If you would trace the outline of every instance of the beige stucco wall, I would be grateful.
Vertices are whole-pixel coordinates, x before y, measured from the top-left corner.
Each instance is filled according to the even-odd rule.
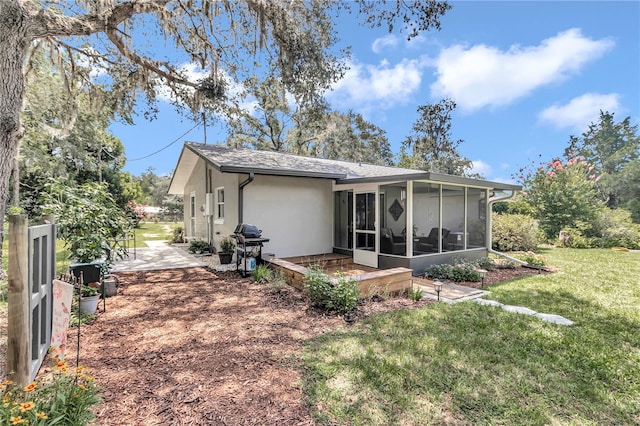
[[[199,159],[196,164],[192,173],[188,180],[184,190],[184,227],[186,236],[192,238],[204,238],[206,235],[206,224],[200,208],[205,202],[204,194],[205,192],[205,160]],[[190,209],[190,201],[192,192],[195,192],[195,229],[192,229],[190,221],[191,214]]]
[[[264,252],[273,253],[280,257],[326,253],[332,252],[333,219],[333,194],[330,180],[256,175],[253,181],[244,188],[244,213],[243,222],[256,225],[263,231],[263,235],[271,240],[264,247]],[[221,238],[231,235],[239,222],[238,211],[239,185],[249,177],[245,174],[221,173],[210,166],[205,166],[204,160],[199,159],[185,187],[184,194],[185,230],[188,237],[212,241],[218,247]],[[211,169],[212,181],[210,185],[210,191],[217,195],[216,188],[225,187],[225,218],[221,220],[204,214],[200,208],[206,204],[207,176],[206,167]],[[195,230],[190,229],[190,195],[195,192],[196,201]]]
[[[187,237],[213,241],[217,248],[220,239],[231,234],[238,222],[238,212],[237,208],[238,194],[238,180],[245,180],[246,176],[234,174],[224,174],[205,164],[204,159],[198,159],[195,167],[185,186],[184,195],[184,223]],[[225,191],[225,218],[221,219],[207,215],[202,210],[206,203],[207,183],[207,167],[211,170],[212,179],[209,190],[214,194],[214,203],[218,203],[216,188],[223,187]],[[191,229],[190,212],[190,196],[195,191],[195,229]]]
[[[258,226],[263,232],[263,236],[271,240],[265,245],[263,250],[281,257],[327,253],[332,252],[333,221],[333,198],[331,181],[320,179],[301,178],[258,175],[244,190],[244,222]]]

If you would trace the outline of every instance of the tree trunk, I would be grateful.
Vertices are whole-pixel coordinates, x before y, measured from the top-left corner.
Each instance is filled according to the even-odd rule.
[[[9,191],[9,181],[14,159],[17,154],[18,145],[23,133],[20,116],[24,94],[24,88],[23,65],[29,41],[27,36],[26,19],[26,14],[20,2],[13,0],[1,0],[0,5],[0,225],[4,224],[5,215]],[[2,243],[4,239],[3,226],[0,226],[0,259],[2,255]]]

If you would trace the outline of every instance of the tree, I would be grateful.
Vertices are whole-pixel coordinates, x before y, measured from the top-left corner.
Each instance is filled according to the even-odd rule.
[[[231,146],[251,148],[350,161],[361,161],[374,164],[390,165],[394,162],[390,146],[383,130],[367,121],[359,114],[350,111],[346,114],[335,111],[330,111],[328,105],[322,102],[305,105],[298,105],[293,96],[289,96],[284,87],[277,79],[269,78],[259,83],[256,78],[249,81],[256,100],[251,110],[240,104],[234,106],[229,114],[232,118],[228,120],[229,130],[227,144]]]
[[[31,217],[40,217],[39,201],[47,183],[54,179],[63,180],[70,186],[90,182],[107,182],[109,190],[121,208],[132,198],[132,189],[126,186],[127,179],[122,171],[124,164],[124,147],[119,139],[109,134],[110,112],[104,103],[93,101],[102,90],[97,86],[90,92],[83,90],[74,90],[75,103],[70,105],[69,100],[55,95],[63,91],[65,80],[45,59],[41,51],[39,57],[34,59],[39,65],[29,72],[29,84],[26,89],[22,118],[25,128],[19,158],[20,177],[14,176],[14,185],[20,184],[20,204]],[[59,117],[66,117],[70,108],[73,119],[72,125]]]
[[[556,159],[535,169],[521,171],[524,198],[534,207],[534,217],[538,220],[543,231],[548,239],[555,239],[564,227],[574,227],[578,224],[584,224],[583,230],[588,233],[595,230],[590,228],[595,222],[599,214],[605,207],[603,202],[599,200],[596,188],[598,177],[593,174],[593,165],[581,159],[575,158],[563,163],[560,159]]]
[[[70,0],[61,2],[24,0],[3,0],[0,4],[0,222],[4,221],[10,172],[23,134],[20,113],[24,100],[25,74],[37,64],[32,60],[40,49],[65,78],[67,91],[71,94],[76,87],[103,85],[108,95],[104,100],[112,112],[129,121],[135,108],[137,95],[143,94],[153,110],[160,88],[167,91],[175,102],[193,111],[215,108],[228,94],[227,79],[243,80],[263,65],[267,73],[276,75],[290,92],[310,101],[320,98],[323,90],[342,75],[343,63],[339,60],[343,53],[331,50],[336,41],[329,13],[341,8],[351,8],[351,3],[326,0],[295,2],[252,0],[238,1],[192,0]],[[451,7],[445,2],[358,1],[354,4],[370,26],[388,25],[390,31],[397,20],[403,22],[411,37],[432,27],[440,28],[439,18]],[[168,46],[177,50],[176,60],[168,60],[145,48],[143,44],[153,37],[164,38]],[[180,67],[180,61],[193,63],[209,72],[209,78],[191,82],[186,71]],[[105,74],[87,73],[87,70],[102,70]]]
[[[598,123],[591,123],[588,130],[579,137],[571,136],[569,144],[565,151],[565,157],[582,157],[594,166],[593,174],[599,176],[598,188],[602,197],[610,208],[624,207],[630,210],[635,221],[640,223],[640,167],[640,136],[638,132],[638,126],[631,126],[629,116],[621,122],[616,123],[613,113],[601,111]]]
[[[457,105],[452,99],[444,99],[436,104],[428,104],[418,107],[418,112],[420,116],[413,126],[413,134],[407,137],[402,143],[399,165],[429,171],[464,176],[468,176],[473,165],[471,160],[461,156],[457,151],[458,147],[463,141],[459,140],[455,141],[451,139],[451,115]]]
[[[327,113],[320,124],[322,128],[315,138],[315,144],[311,146],[309,154],[317,157],[388,166],[393,165],[393,155],[385,131],[367,121],[359,114],[350,111],[346,114],[335,112]]]

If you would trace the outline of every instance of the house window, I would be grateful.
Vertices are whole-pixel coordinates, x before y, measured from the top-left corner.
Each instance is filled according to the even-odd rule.
[[[189,209],[190,217],[190,226],[189,230],[190,236],[195,236],[195,225],[196,221],[195,218],[196,210],[195,206],[196,206],[195,192],[190,193],[190,205]]]
[[[225,188],[221,187],[216,189],[216,219],[220,220],[224,219],[224,189]]]

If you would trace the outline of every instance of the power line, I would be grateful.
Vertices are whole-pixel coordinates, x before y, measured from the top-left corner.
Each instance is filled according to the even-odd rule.
[[[127,159],[128,162],[142,160],[157,154],[164,150],[168,148],[180,140],[189,133],[197,127],[199,126],[199,122],[198,124],[196,124],[190,129],[174,140],[167,145],[160,149],[152,153],[142,157],[131,159]]]

